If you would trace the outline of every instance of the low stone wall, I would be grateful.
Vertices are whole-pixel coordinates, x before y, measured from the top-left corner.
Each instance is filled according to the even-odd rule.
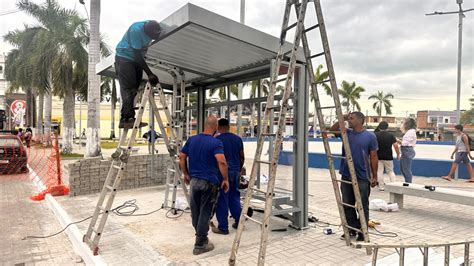
[[[166,172],[171,163],[169,155],[163,153],[155,155],[155,162],[154,169],[151,168],[151,163],[152,155],[134,155],[130,156],[125,172],[118,190],[166,184]],[[111,159],[104,160],[97,158],[86,158],[69,164],[66,169],[69,173],[70,196],[82,195],[100,192],[103,186],[111,164]],[[152,178],[152,171],[154,171],[154,178]]]

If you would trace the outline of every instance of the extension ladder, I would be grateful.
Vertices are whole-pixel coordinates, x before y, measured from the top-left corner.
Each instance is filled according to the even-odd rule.
[[[347,245],[350,244],[349,229],[363,233],[365,242],[369,241],[367,227],[362,207],[360,194],[354,168],[346,131],[333,68],[326,31],[319,0],[313,0],[318,21],[316,25],[306,28],[304,26],[306,10],[309,0],[287,0],[282,26],[279,48],[270,81],[270,89],[267,100],[263,122],[263,133],[259,136],[248,188],[245,199],[242,212],[228,263],[234,266],[246,220],[251,220],[261,225],[261,232],[258,260],[258,265],[264,265],[269,231],[269,223],[272,210],[273,191],[275,184],[276,171],[278,166],[279,150],[283,140],[283,133],[294,71],[296,66],[296,56],[301,40],[303,46],[311,88],[315,97],[316,111],[321,129],[325,128],[322,110],[331,108],[335,109],[338,118],[338,122],[341,129],[338,133],[342,136],[344,149],[352,181],[345,181],[337,178],[333,160],[335,156],[331,153],[327,136],[328,131],[322,131],[324,145],[329,164],[330,173]],[[251,197],[254,192],[265,193],[265,205],[263,221],[259,221],[245,215],[249,207]],[[324,55],[330,79],[317,83],[314,78],[312,59]],[[266,192],[254,187],[258,168],[260,164],[269,164],[270,173]],[[324,51],[316,54],[311,54],[306,33],[315,29],[319,29]],[[330,83],[332,97],[334,101],[334,106],[322,107],[317,92],[317,84]],[[356,205],[350,205],[342,202],[341,193],[339,189],[339,182],[352,184],[356,200]],[[358,209],[360,216],[361,229],[353,228],[348,225],[344,212],[344,206]],[[267,126],[271,110],[276,108],[281,108],[278,123],[278,131],[274,134],[268,133]],[[263,144],[267,136],[274,136],[273,145],[273,155],[269,162],[261,159]],[[277,82],[286,81],[280,107],[274,105],[274,98]],[[283,51],[287,32],[292,28],[296,28],[292,49],[287,52]],[[281,64],[289,53],[291,52],[286,78],[278,79]],[[292,6],[295,7],[297,21],[289,26],[289,19]]]
[[[189,201],[188,191],[186,186],[181,178],[181,172],[179,166],[179,153],[182,143],[182,129],[180,134],[179,130],[184,125],[180,122],[175,122],[174,118],[181,118],[184,108],[181,104],[178,108],[172,107],[172,110],[182,114],[178,115],[172,115],[169,109],[164,92],[159,83],[153,92],[151,84],[147,82],[135,118],[135,123],[131,131],[130,137],[128,137],[129,129],[124,129],[119,142],[117,149],[112,155],[112,162],[90,223],[86,233],[83,238],[83,242],[87,244],[93,252],[94,256],[98,254],[99,249],[98,245],[103,233],[106,222],[111,210],[114,199],[121,182],[131,151],[147,102],[149,102],[159,126],[170,156],[172,161],[172,166],[174,170],[174,179],[177,184],[180,183],[187,200]],[[154,99],[154,93],[157,93],[162,107],[158,108]],[[176,95],[176,88],[174,88],[173,97],[181,98],[185,94]],[[160,111],[165,114],[166,124],[162,119]]]

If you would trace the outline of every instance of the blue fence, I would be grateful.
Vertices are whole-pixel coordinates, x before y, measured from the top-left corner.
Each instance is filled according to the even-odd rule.
[[[417,176],[432,177],[438,177],[442,176],[447,175],[451,167],[452,161],[445,160],[429,159],[419,159],[415,158],[412,164],[412,171],[413,175]],[[308,159],[308,163],[309,167],[314,168],[328,168],[328,163],[326,155],[323,153],[309,153]],[[293,153],[288,151],[281,151],[279,159],[279,164],[286,165],[293,165]],[[465,179],[469,179],[469,175],[465,165],[461,164],[458,169],[459,169],[459,178]],[[394,170],[397,175],[401,175],[399,161],[394,160]],[[335,163],[336,169],[339,169],[340,159],[335,158]]]

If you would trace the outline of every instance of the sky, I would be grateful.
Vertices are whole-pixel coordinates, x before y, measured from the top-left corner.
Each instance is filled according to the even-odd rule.
[[[458,43],[458,15],[424,16],[435,11],[458,11],[456,0],[351,0],[321,0],[338,85],[344,80],[354,82],[366,90],[359,101],[363,112],[374,115],[371,101],[366,98],[380,90],[391,93],[396,97],[392,100],[394,116],[403,116],[421,110],[456,110],[457,47]],[[172,1],[166,0],[143,1],[133,0],[102,0],[100,30],[105,36],[105,42],[112,47],[116,45],[130,24],[134,22],[149,19],[160,21],[189,2],[236,21],[240,18],[240,0],[196,0],[192,1],[176,0]],[[279,36],[285,4],[285,0],[246,0],[245,23],[249,26],[275,36]],[[467,13],[463,23],[463,53],[462,60],[461,109],[469,109],[469,101],[474,83],[474,11]],[[15,0],[0,0],[0,37],[11,30],[22,28],[24,23],[34,25],[35,21],[25,14],[19,12],[7,14],[16,10]],[[78,0],[59,0],[60,4],[69,8],[74,8],[85,17],[85,10]],[[13,48],[0,38],[0,53],[6,53]],[[474,8],[474,0],[464,0],[463,9]],[[314,20],[313,8],[311,3],[307,19],[309,25]],[[315,36],[309,36],[314,43],[318,42]],[[91,0],[85,0],[87,11]],[[42,1],[33,0],[38,3]]]

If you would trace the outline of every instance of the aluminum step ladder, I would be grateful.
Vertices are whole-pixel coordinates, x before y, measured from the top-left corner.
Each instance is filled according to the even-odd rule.
[[[163,90],[159,84],[153,89],[149,82],[147,83],[144,90],[135,118],[135,123],[132,129],[124,129],[119,142],[117,149],[112,155],[112,162],[93,215],[83,240],[90,248],[95,256],[99,251],[99,242],[102,236],[107,219],[110,213],[115,196],[119,187],[130,156],[131,152],[147,102],[149,102],[156,118],[172,160],[172,166],[175,170],[174,174],[176,179],[181,180],[182,188],[187,200],[189,201],[188,191],[184,183],[179,166],[178,153],[182,144],[178,137],[179,133],[177,130],[181,125],[173,121]],[[159,109],[154,100],[154,93],[157,93],[162,107]],[[162,119],[160,111],[164,112],[166,119],[166,123]]]
[[[270,81],[270,89],[267,100],[263,122],[263,133],[259,136],[248,188],[244,202],[242,213],[234,240],[229,260],[229,265],[235,265],[237,254],[246,220],[250,220],[261,225],[261,233],[257,265],[264,265],[269,231],[269,225],[272,209],[273,194],[280,147],[283,140],[283,133],[288,105],[288,101],[291,91],[292,80],[296,65],[296,56],[301,40],[304,51],[304,55],[306,59],[308,75],[310,79],[311,87],[315,96],[316,110],[320,126],[324,127],[322,110],[328,107],[321,107],[317,90],[317,85],[321,83],[315,82],[314,77],[312,59],[324,55],[329,73],[329,79],[324,81],[330,83],[334,104],[331,108],[335,108],[341,130],[341,134],[352,181],[350,182],[354,188],[356,203],[353,207],[363,214],[360,195],[347,136],[344,126],[344,121],[335,78],[325,27],[319,0],[313,0],[318,23],[307,28],[304,27],[305,15],[309,0],[287,0],[283,20],[279,47]],[[332,155],[329,146],[327,134],[323,134],[325,151],[328,158],[330,170],[338,207],[346,239],[346,243],[350,245],[349,229],[356,229],[348,227],[343,207],[349,205],[342,202],[341,193],[338,186],[338,182],[345,182],[337,179]],[[259,221],[246,215],[253,192],[265,193],[265,205],[263,221]],[[268,164],[271,170],[266,192],[254,187],[259,164]],[[315,29],[319,29],[324,51],[316,54],[310,54],[309,46],[306,33]],[[274,136],[274,152],[270,161],[261,161],[262,150],[265,138],[270,135]],[[269,121],[270,111],[275,108],[281,108],[278,123],[278,131],[274,134],[269,134],[266,126]],[[281,100],[281,106],[274,106],[274,98],[277,82],[285,81],[283,96]],[[291,50],[284,52],[284,46],[287,33],[292,28],[296,30]],[[287,73],[285,78],[279,79],[280,68],[285,58],[290,54]],[[369,241],[367,228],[364,215],[360,215],[362,230],[356,230],[363,233],[365,242]],[[289,26],[290,13],[294,5],[297,21]]]

